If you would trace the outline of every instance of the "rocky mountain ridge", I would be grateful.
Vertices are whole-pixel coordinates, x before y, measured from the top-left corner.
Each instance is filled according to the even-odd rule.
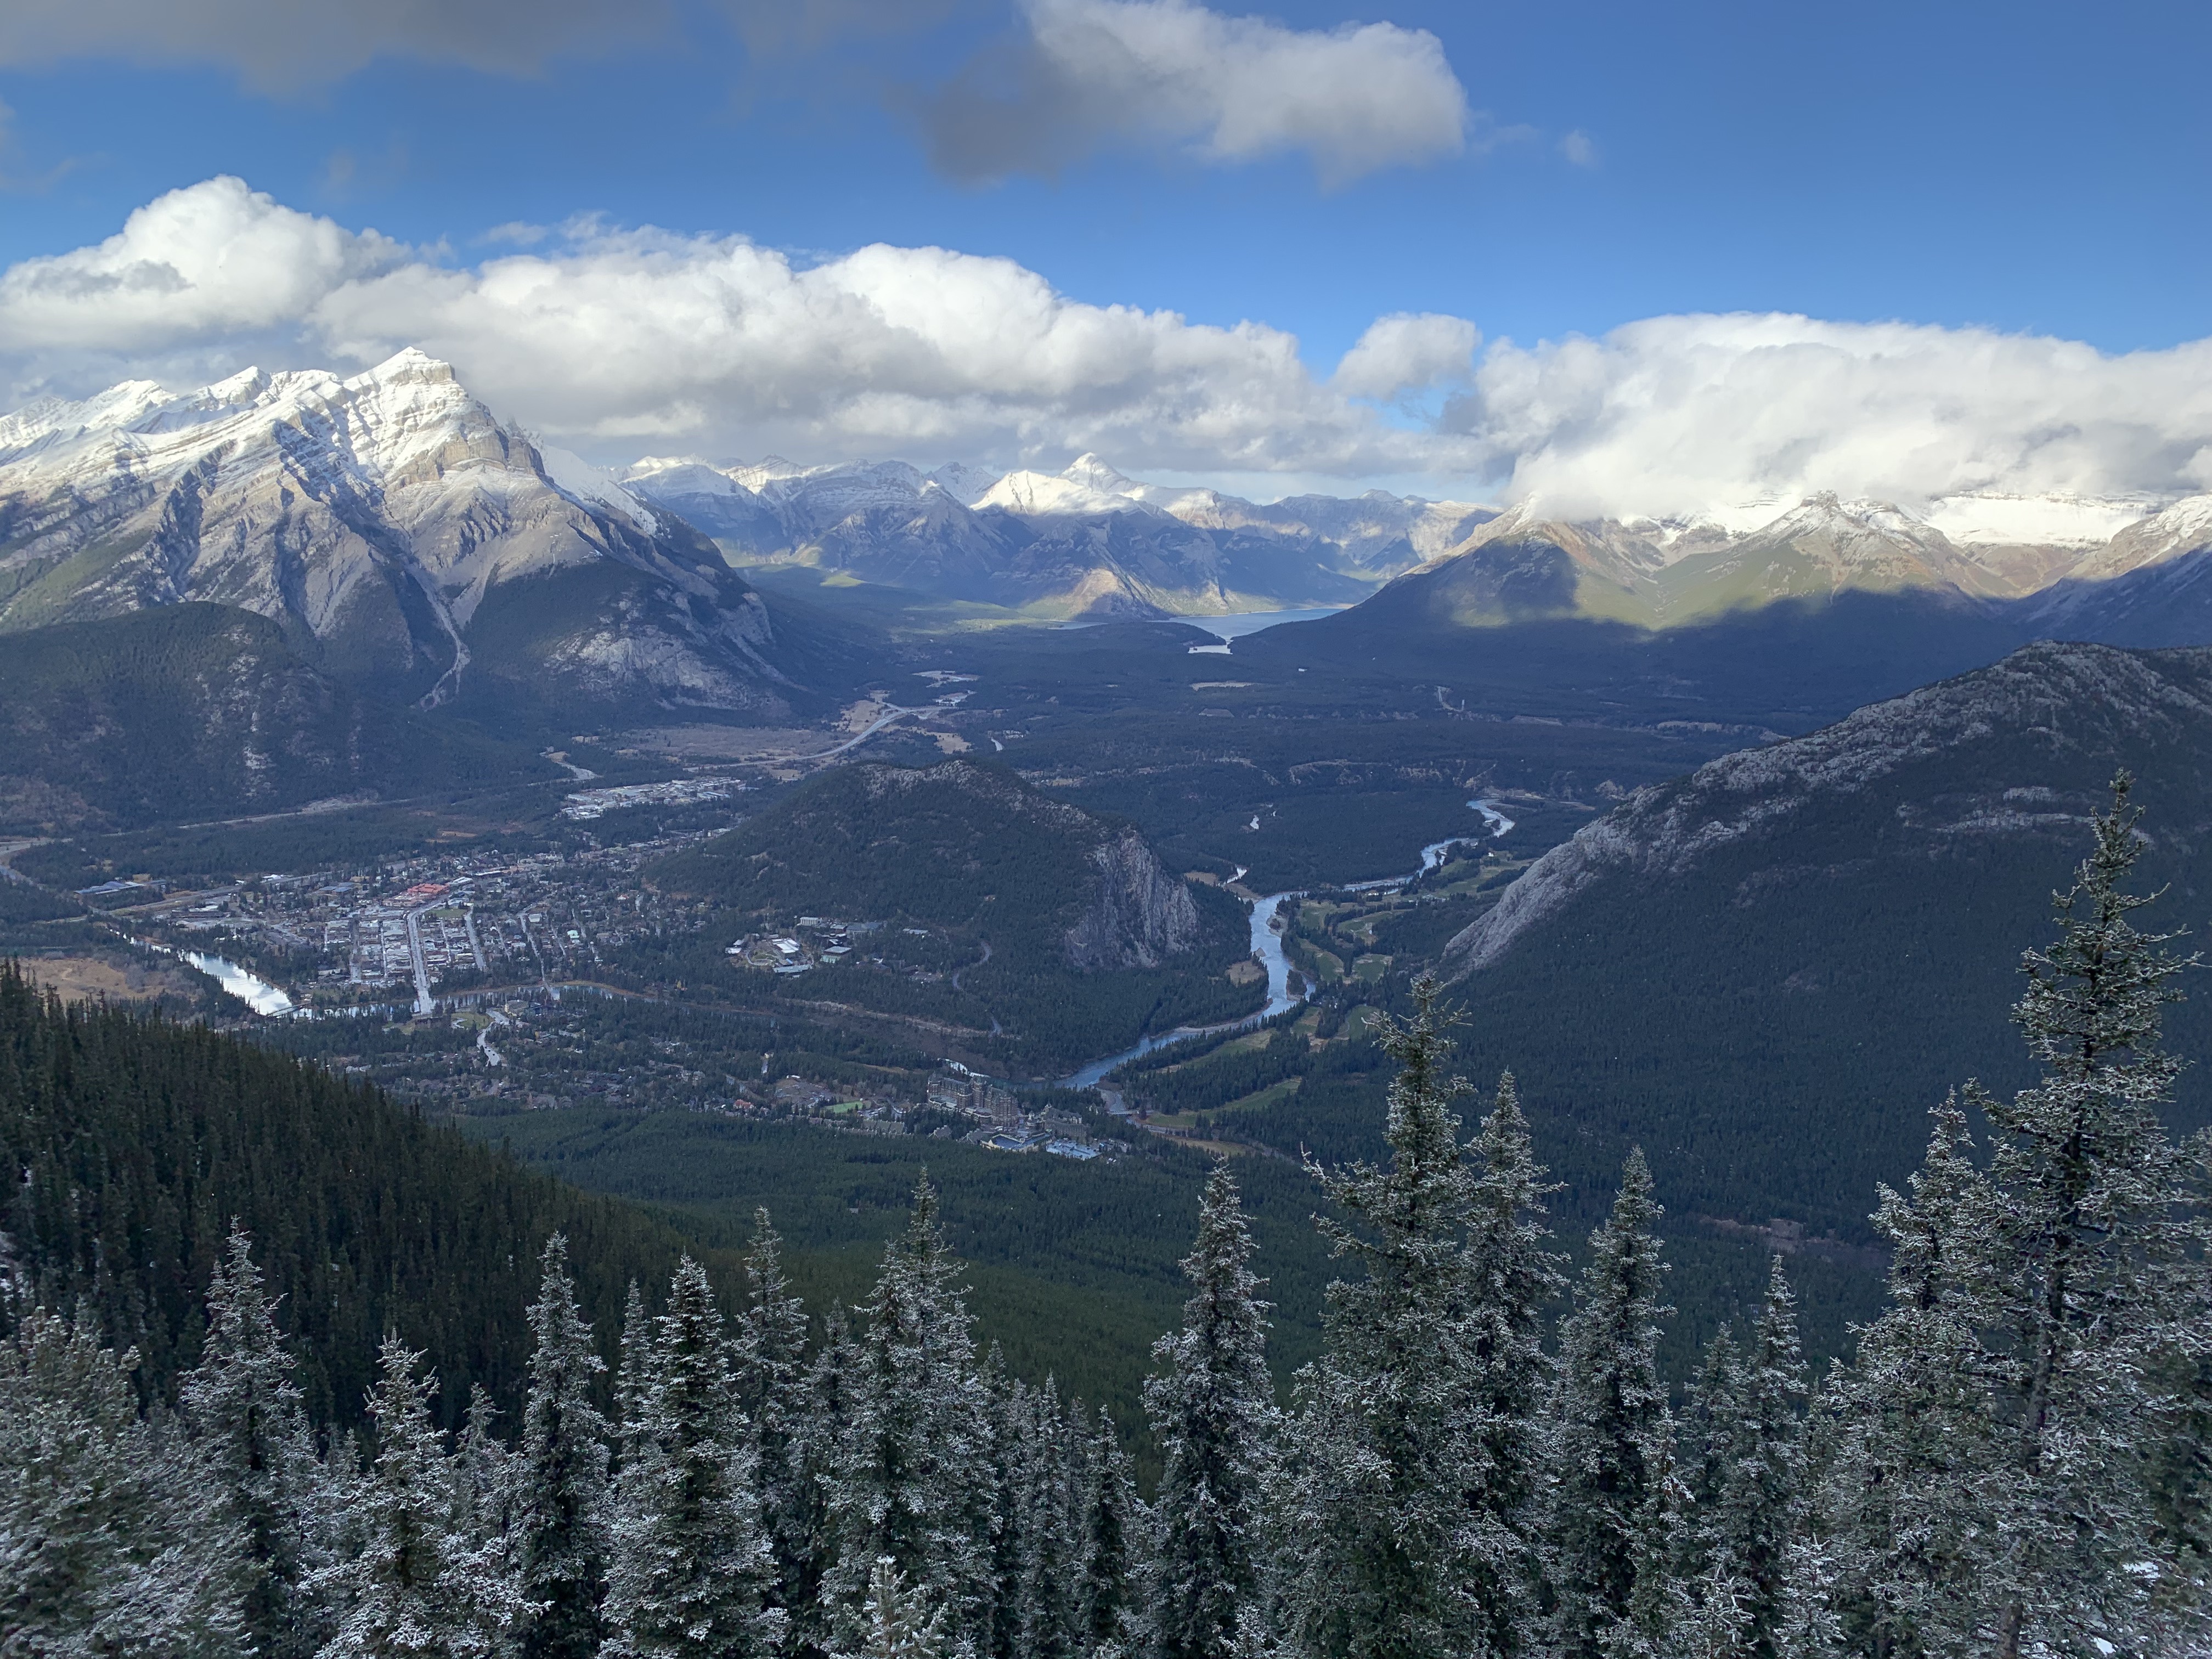
[[[504,681],[538,696],[776,714],[794,687],[775,661],[775,629],[759,597],[694,530],[594,481],[593,469],[536,445],[471,397],[447,365],[410,349],[350,379],[322,371],[241,374],[182,396],[134,382],[75,404],[50,399],[0,420],[0,629],[94,618],[195,599],[225,604],[271,618],[320,666],[426,705],[461,700]]]
[[[1489,509],[1373,492],[1356,501],[1305,496],[1263,507],[1214,491],[1139,483],[1088,454],[1057,474],[948,465],[927,472],[901,461],[872,461],[804,468],[775,457],[754,465],[649,456],[616,476],[624,488],[697,526],[738,565],[794,562],[928,595],[1065,616],[1170,616],[1358,602],[1389,576],[1455,546]]]
[[[1683,778],[1644,788],[1540,858],[1507,888],[1498,903],[1451,940],[1445,955],[1458,976],[1494,967],[1522,939],[1604,883],[1677,884],[1723,853],[1764,842],[1783,846],[1808,819],[1936,762],[1957,769],[1941,793],[1885,806],[1885,834],[1933,848],[1996,836],[2078,830],[2100,799],[2087,773],[2108,771],[2117,756],[2162,748],[2192,753],[2212,741],[2212,650],[2136,651],[2100,645],[2037,642],[1988,667],[1863,708],[1817,732],[1717,758]],[[1977,754],[2011,741],[1994,767]],[[2166,835],[2193,836],[2196,825],[2162,823]]]

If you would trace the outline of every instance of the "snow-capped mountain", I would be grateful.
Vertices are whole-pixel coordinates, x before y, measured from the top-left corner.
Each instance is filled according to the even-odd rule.
[[[1524,503],[1475,526],[1460,544],[1396,579],[1392,601],[1468,623],[1540,614],[1595,616],[1660,627],[1695,622],[1782,600],[1818,604],[1844,592],[1913,593],[2039,621],[2048,631],[2137,643],[2212,640],[2212,580],[2197,599],[2197,565],[2212,560],[2212,497],[2191,497],[2167,507],[2063,498],[1950,498],[1920,515],[1892,503],[1816,494],[1793,503],[1757,502],[1687,518],[1562,520]],[[2035,543],[2009,538],[2030,532],[2069,538]]]
[[[506,690],[773,713],[790,687],[773,662],[774,631],[759,598],[689,526],[653,510],[615,478],[501,422],[461,386],[448,366],[411,349],[351,379],[323,371],[244,374],[181,396],[133,382],[76,404],[47,400],[0,420],[0,628],[99,617],[187,600],[213,600],[271,617],[327,668],[428,703]]]
[[[689,519],[738,563],[787,562],[817,566],[936,597],[1030,608],[1044,614],[1210,614],[1244,608],[1356,602],[1389,576],[1443,551],[1490,514],[1489,509],[1372,493],[1353,501],[1310,495],[1264,507],[1210,489],[1158,485],[1133,479],[1088,453],[1057,473],[1024,470],[1004,473],[957,461],[925,472],[902,462],[855,462],[809,468],[781,459],[714,465],[688,458],[646,457],[621,475],[642,499]]]

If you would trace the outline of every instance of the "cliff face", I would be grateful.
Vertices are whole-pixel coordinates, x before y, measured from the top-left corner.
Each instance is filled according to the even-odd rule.
[[[1188,887],[1170,875],[1133,827],[1093,847],[1089,858],[1101,876],[1098,890],[1086,911],[1064,937],[1068,963],[1080,969],[1158,968],[1168,957],[1188,951],[1197,940],[1200,918]]]
[[[538,695],[783,714],[792,684],[772,661],[776,646],[763,603],[695,531],[648,508],[572,458],[540,449],[473,398],[446,365],[410,350],[348,380],[321,371],[243,375],[179,398],[149,386],[122,387],[82,404],[45,404],[0,420],[0,630],[100,618],[204,599],[270,617],[317,666],[392,700],[445,702],[501,684]]]
[[[1716,759],[1686,777],[1646,788],[1539,860],[1447,948],[1455,977],[1486,969],[1589,893],[1681,883],[1723,854],[1766,864],[1756,878],[1767,888],[1880,854],[1936,858],[2004,836],[2077,833],[2114,769],[2124,761],[2169,787],[2193,783],[2212,750],[2212,649],[2139,652],[2098,645],[2045,643],[2027,647],[1991,666],[1868,707],[1816,733]],[[2197,826],[2169,817],[2152,827],[2166,837],[2193,836]]]

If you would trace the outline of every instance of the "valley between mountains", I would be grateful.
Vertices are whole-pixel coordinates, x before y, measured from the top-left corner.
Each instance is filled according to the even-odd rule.
[[[1671,1372],[1762,1296],[1770,1251],[1787,1256],[1812,1349],[1836,1355],[1876,1305],[1887,1249],[1869,1218],[1877,1183],[1904,1181],[1947,1088],[2026,1079],[2005,1010],[2118,766],[2139,777],[2147,872],[2172,925],[2202,921],[2212,799],[2212,510],[2207,500],[1726,502],[1683,521],[1607,520],[1382,495],[1252,501],[1133,481],[1092,456],[1057,472],[657,458],[597,468],[498,418],[441,362],[410,350],[360,375],[249,373],[181,397],[144,383],[0,417],[0,945],[41,981],[204,1020],[385,1094],[649,1221],[652,1239],[727,1251],[770,1204],[810,1296],[858,1296],[925,1163],[975,1274],[975,1307],[1013,1364],[1134,1413],[1147,1345],[1170,1322],[1207,1161],[1235,1159],[1274,1284],[1282,1367],[1316,1352],[1328,1264],[1304,1165],[1381,1157],[1391,1062],[1376,1038],[1425,972],[1443,981],[1457,1067],[1484,1088],[1515,1073],[1565,1237],[1589,1231],[1640,1145],[1668,1208]],[[2194,1001],[2170,1017],[2175,1048],[2201,1059],[2212,1032]],[[2177,1132],[2212,1118],[2197,1073],[2173,1104]],[[1143,1048],[1082,1090],[1061,1080]]]

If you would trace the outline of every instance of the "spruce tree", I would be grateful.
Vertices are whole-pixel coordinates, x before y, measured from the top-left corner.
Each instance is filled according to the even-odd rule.
[[[1416,1012],[1410,1022],[1384,1027],[1382,1044],[1400,1067],[1389,1088],[1389,1166],[1312,1171],[1350,1223],[1321,1223],[1337,1255],[1351,1258],[1361,1272],[1329,1286],[1323,1358],[1302,1375],[1285,1508],[1290,1541],[1285,1625],[1300,1651],[1357,1659],[1419,1659],[1467,1651],[1480,1638],[1467,1556],[1469,1498],[1485,1479],[1482,1443],[1488,1431],[1474,1353],[1467,1237],[1474,1196],[1449,1103],[1466,1085],[1444,1070],[1448,1048],[1434,977],[1415,981]]]
[[[247,1637],[257,1651],[273,1659],[301,1659],[327,1637],[325,1611],[307,1586],[325,1559],[325,1516],[332,1490],[314,1447],[289,1353],[276,1325],[276,1307],[252,1258],[250,1236],[234,1220],[222,1255],[216,1263],[207,1301],[208,1326],[199,1362],[180,1383],[180,1407],[210,1486],[207,1495],[211,1516],[240,1532],[241,1614]]]
[[[1664,1553],[1650,1546],[1652,1528],[1666,1513],[1662,1476],[1673,1467],[1668,1395],[1656,1364],[1662,1320],[1671,1311],[1658,1302],[1665,1272],[1653,1227],[1660,1213],[1644,1155],[1632,1150],[1610,1217],[1594,1233],[1572,1311],[1561,1325],[1559,1381],[1553,1406],[1554,1461],[1547,1531],[1547,1575],[1554,1607],[1554,1645],[1562,1659],[1603,1659],[1642,1590],[1648,1604],[1659,1589],[1650,1577],[1670,1570]]]
[[[988,1644],[994,1598],[990,1554],[996,1496],[987,1480],[989,1401],[976,1376],[973,1327],[957,1281],[961,1268],[943,1234],[936,1192],[925,1175],[916,1187],[911,1225],[889,1249],[867,1313],[855,1374],[852,1418],[828,1490],[839,1554],[824,1588],[849,1641],[858,1638],[874,1562],[885,1556],[945,1617],[947,1639],[953,1646]]]
[[[229,1510],[216,1475],[181,1437],[141,1419],[131,1379],[138,1356],[106,1348],[87,1310],[71,1322],[33,1307],[0,1346],[0,1652],[39,1655],[185,1653],[221,1659],[250,1651],[241,1601],[251,1583],[240,1571],[248,1546],[243,1524]]]
[[[529,1318],[536,1340],[518,1460],[515,1501],[515,1548],[521,1595],[530,1605],[515,1644],[522,1659],[592,1659],[605,1635],[601,1615],[610,1547],[607,1426],[594,1399],[595,1378],[606,1369],[593,1345],[592,1328],[578,1310],[562,1234],[549,1237],[541,1257],[541,1286]]]
[[[865,1635],[854,1659],[939,1659],[945,1651],[943,1608],[925,1609],[922,1598],[908,1586],[890,1558],[883,1557],[872,1565],[865,1611]]]
[[[436,1381],[415,1375],[422,1358],[394,1335],[387,1336],[380,1351],[380,1376],[367,1407],[377,1439],[374,1460],[362,1497],[362,1549],[330,1576],[342,1601],[335,1635],[322,1650],[325,1659],[474,1659],[494,1653],[520,1607],[508,1587],[479,1571],[477,1559],[453,1526],[453,1474],[428,1405]]]
[[[1138,1552],[1144,1522],[1127,1455],[1121,1448],[1110,1419],[1102,1411],[1085,1459],[1078,1612],[1080,1652],[1085,1659],[1135,1659],[1143,1644],[1143,1613]]]
[[[2025,956],[2026,991],[2014,1014],[2043,1077],[2008,1102],[1976,1093],[1991,1130],[1993,1313],[2009,1364],[1995,1405],[2000,1435],[2015,1477],[1998,1525],[2006,1542],[1986,1583],[2001,1659],[2040,1646],[2066,1650],[2100,1642],[2137,1648],[2203,1609],[2157,1605],[2178,1567],[2160,1527],[2146,1472],[2176,1401],[2160,1377],[2160,1364],[2175,1350],[2202,1352],[2208,1291],[2203,1160],[2170,1141],[2160,1118],[2182,1065],[2161,1046],[2162,1009],[2181,995],[2174,980],[2190,963],[2163,948],[2173,935],[2141,933],[2130,918],[2156,897],[2124,890],[2143,848],[2129,776],[2122,772],[2070,890],[2055,897],[2060,939]]]
[[[1079,1659],[1078,1602],[1080,1508],[1071,1466],[1068,1425],[1061,1413],[1054,1381],[1048,1376],[1043,1386],[1030,1395],[1030,1408],[1019,1430],[1024,1440],[1023,1484],[1018,1497],[1023,1522],[1019,1590],[1021,1659]]]
[[[1144,1400],[1163,1465],[1152,1512],[1154,1575],[1151,1637],[1155,1659],[1231,1659],[1240,1629],[1257,1625],[1266,1567],[1266,1502],[1277,1418],[1273,1383],[1265,1359],[1267,1305],[1249,1264],[1254,1247],[1234,1180],[1225,1163],[1216,1165],[1205,1188],[1196,1244],[1181,1267],[1193,1287],[1179,1332],[1162,1338],[1153,1351],[1164,1370],[1145,1385]]]
[[[828,1659],[835,1641],[834,1621],[822,1587],[834,1557],[836,1542],[829,1495],[854,1418],[854,1395],[860,1358],[842,1307],[833,1303],[824,1317],[823,1339],[807,1376],[805,1410],[802,1415],[795,1494],[803,1523],[798,1560],[805,1576],[787,1584],[786,1590],[793,1625],[787,1639],[797,1659]]]
[[[823,1565],[817,1555],[821,1540],[811,1519],[814,1505],[803,1468],[807,1379],[805,1348],[808,1320],[802,1301],[791,1291],[781,1265],[781,1243],[764,1207],[756,1211],[753,1237],[744,1262],[748,1294],[732,1343],[732,1358],[738,1401],[750,1427],[755,1477],[775,1568],[769,1601],[794,1614],[816,1591]]]
[[[763,1659],[776,1651],[786,1617],[763,1602],[773,1567],[754,1492],[749,1429],[737,1407],[720,1310],[703,1270],[686,1255],[672,1279],[666,1309],[655,1322],[634,1462],[622,1472],[607,1605],[608,1652],[617,1659]]]
[[[2001,1470],[1987,1396],[1997,1359],[1980,1341],[1988,1307],[1988,1256],[1995,1197],[1974,1163],[1966,1117],[1954,1095],[1936,1109],[1929,1148],[1905,1197],[1884,1185],[1874,1224],[1892,1246],[1887,1310],[1859,1334],[1854,1360],[1823,1393],[1835,1449],[1826,1460],[1819,1496],[1822,1534],[1836,1555],[1835,1612],[1853,1649],[1881,1658],[1969,1651],[1978,1639],[1976,1595],[2007,1473]]]
[[[1482,1641],[1500,1659],[1510,1659],[1528,1646],[1540,1565],[1536,1504],[1547,1451],[1541,1419],[1550,1395],[1551,1360],[1543,1346],[1547,1309],[1565,1285],[1560,1257],[1548,1248],[1550,1231],[1544,1222],[1545,1170],[1534,1159],[1531,1135],[1510,1072],[1501,1078],[1493,1106],[1472,1144],[1479,1171],[1473,1187],[1467,1255],[1469,1310],[1466,1350],[1474,1370],[1478,1478],[1469,1494],[1469,1538],[1464,1570]]]
[[[627,1287],[623,1324],[619,1340],[618,1364],[614,1393],[621,1465],[625,1468],[642,1455],[644,1430],[649,1413],[653,1379],[653,1328],[639,1285],[633,1279]]]
[[[1740,1584],[1741,1638],[1749,1659],[1780,1659],[1782,1634],[1790,1620],[1793,1547],[1799,1534],[1805,1482],[1804,1427],[1800,1408],[1808,1389],[1796,1321],[1795,1301],[1778,1255],[1771,1259],[1766,1297],[1738,1361],[1714,1427],[1721,1468],[1704,1527],[1705,1553],[1713,1567]]]

